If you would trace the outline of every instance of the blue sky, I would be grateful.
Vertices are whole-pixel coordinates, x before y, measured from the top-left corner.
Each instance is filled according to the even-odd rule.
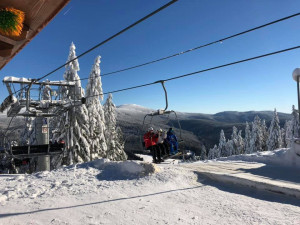
[[[135,65],[195,47],[298,12],[300,5],[300,1],[292,0],[239,0],[215,1],[203,0],[179,0],[178,2],[87,55],[79,60],[81,70],[79,74],[81,78],[88,77],[96,55],[102,55],[101,70],[105,73]],[[300,50],[297,50],[277,55],[172,81],[166,83],[169,96],[169,108],[177,111],[211,113],[226,111],[273,110],[290,113],[292,104],[297,105],[296,84],[292,79],[292,72],[296,67],[300,67]],[[77,48],[77,55],[129,25],[167,2],[162,0],[86,0],[72,0],[48,26],[41,32],[8,64],[0,72],[0,77],[11,76],[37,78],[49,72],[58,66],[66,62],[70,44],[73,40]],[[271,52],[299,45],[300,41],[300,16],[233,39],[161,62],[110,76],[102,78],[104,92],[155,81]],[[113,94],[115,104],[136,104],[155,109],[164,108],[164,97],[162,87],[156,85]],[[62,79],[63,69],[48,77],[51,80]],[[8,95],[4,84],[0,89],[1,101]],[[83,82],[84,88],[87,82]]]

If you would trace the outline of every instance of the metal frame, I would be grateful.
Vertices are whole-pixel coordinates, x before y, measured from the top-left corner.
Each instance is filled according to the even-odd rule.
[[[300,90],[299,86],[300,76],[297,76],[297,89],[298,103],[298,109],[299,121],[300,123],[300,111],[299,113],[300,107],[300,92],[299,88]]]
[[[29,92],[33,89],[33,85],[38,85],[39,97],[44,86],[48,85],[51,86],[56,86],[61,87],[63,86],[73,88],[75,87],[75,81],[38,81],[35,79],[31,79],[11,77],[5,77],[3,80],[7,88],[10,95],[2,105],[1,109],[9,109],[7,112],[8,117],[22,116],[25,117],[35,117],[39,120],[46,119],[46,121],[48,117],[58,116],[58,113],[67,111],[75,107],[74,106],[83,104],[84,99],[78,100],[73,99],[69,99],[69,101],[64,101],[60,100],[61,95],[55,96],[55,100],[52,99],[52,95],[50,92],[50,96],[49,100],[44,100],[45,105],[41,104],[41,99],[36,100],[32,100]],[[39,137],[37,142],[37,146],[33,145],[19,146],[20,152],[16,155],[13,150],[14,147],[10,147],[10,148],[6,150],[7,155],[13,158],[28,158],[33,157],[60,154],[64,151],[60,150],[51,151],[54,146],[49,145],[49,129],[48,133]],[[13,83],[20,84],[21,88],[20,94],[17,94],[16,97],[12,94],[16,93],[14,89]],[[40,123],[36,130],[42,130],[43,123]],[[54,112],[49,113],[49,109],[54,108]],[[21,112],[22,108],[26,110]],[[36,152],[32,149],[37,149]],[[75,89],[73,92],[75,96]],[[25,99],[23,98],[25,93]],[[41,150],[38,150],[39,146]]]
[[[148,116],[152,118],[151,119],[150,123],[152,123],[152,121],[153,117],[163,115],[167,115],[173,113],[174,113],[175,116],[177,121],[180,132],[179,137],[180,137],[180,141],[182,141],[182,138],[181,125],[176,112],[173,110],[168,110],[167,112],[168,104],[168,98],[167,91],[164,84],[164,80],[159,80],[161,81],[157,81],[154,83],[161,83],[162,86],[165,94],[165,104],[166,104],[164,109],[159,109],[156,111],[149,114],[147,114],[144,116],[142,130],[144,130],[145,123],[146,119]]]
[[[166,115],[174,114],[178,124],[179,130],[179,138],[178,143],[179,143],[183,142],[182,137],[182,132],[181,125],[176,112],[173,110],[167,110],[168,108],[168,98],[167,91],[164,84],[165,81],[164,80],[160,80],[155,82],[156,83],[160,83],[162,86],[164,91],[165,97],[165,108],[163,109],[158,109],[158,110],[151,113],[145,115],[143,120],[142,131],[144,131],[145,127],[145,122],[147,118],[147,117],[151,117],[150,123],[152,123],[152,121],[153,117],[157,116]],[[143,151],[145,149],[143,145],[142,144],[142,135],[141,136],[140,143]],[[184,161],[184,154],[183,154],[182,154],[182,158]],[[182,149],[182,153],[183,153],[183,151]]]

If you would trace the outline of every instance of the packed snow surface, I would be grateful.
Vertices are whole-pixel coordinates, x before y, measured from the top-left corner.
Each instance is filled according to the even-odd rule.
[[[183,167],[176,161],[170,160],[157,166],[146,162],[152,159],[145,156],[145,162],[128,161],[122,162],[111,162],[107,160],[98,160],[88,163],[80,164],[48,172],[41,172],[30,175],[0,175],[0,224],[117,224],[300,224],[300,202],[295,199],[274,193],[262,192],[242,187],[234,187],[210,181],[189,169]]]
[[[300,156],[297,156],[293,149],[285,148],[281,148],[283,149],[279,149],[271,151],[258,152],[251,154],[236,155],[217,159],[216,161],[239,161],[254,162],[258,162],[268,164],[284,166],[289,167],[295,167],[300,169]]]

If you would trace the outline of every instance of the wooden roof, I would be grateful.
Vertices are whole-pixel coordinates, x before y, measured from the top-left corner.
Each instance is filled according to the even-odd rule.
[[[11,7],[18,9],[25,12],[25,18],[23,31],[19,37],[11,37],[5,36],[0,34],[0,70],[22,49],[55,17],[64,6],[68,4],[70,0],[0,0],[0,8]]]

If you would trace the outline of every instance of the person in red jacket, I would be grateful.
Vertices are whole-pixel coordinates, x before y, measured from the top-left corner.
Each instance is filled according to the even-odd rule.
[[[155,134],[153,128],[151,128],[153,127],[149,128],[147,133],[144,136],[144,140],[146,149],[151,151],[153,158],[153,162],[155,163],[159,163],[163,160],[161,160],[160,148],[157,146],[158,136],[159,135]]]

